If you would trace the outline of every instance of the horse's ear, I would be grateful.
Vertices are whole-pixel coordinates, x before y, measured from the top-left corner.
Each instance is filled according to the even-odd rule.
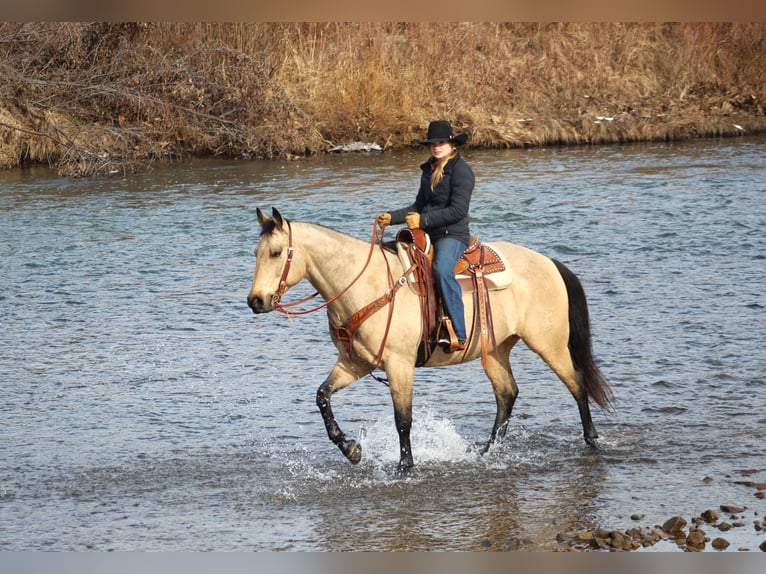
[[[276,225],[276,228],[281,229],[283,226],[283,219],[279,211],[274,207],[272,207],[272,215]]]
[[[257,210],[257,216],[260,224],[263,229],[266,225],[271,219],[268,215],[264,214],[258,207]]]

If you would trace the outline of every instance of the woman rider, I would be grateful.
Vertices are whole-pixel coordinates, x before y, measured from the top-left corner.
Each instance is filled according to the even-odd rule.
[[[467,134],[454,135],[450,123],[444,120],[430,122],[426,139],[415,143],[430,147],[431,158],[421,165],[421,175],[420,186],[414,203],[407,207],[378,215],[377,220],[380,226],[405,223],[410,229],[422,228],[430,235],[434,251],[433,271],[436,283],[441,295],[445,309],[451,320],[457,340],[449,346],[448,351],[452,352],[465,349],[467,338],[461,288],[454,276],[454,267],[470,242],[469,219],[469,207],[475,179],[472,169],[460,155],[457,148],[467,141]]]

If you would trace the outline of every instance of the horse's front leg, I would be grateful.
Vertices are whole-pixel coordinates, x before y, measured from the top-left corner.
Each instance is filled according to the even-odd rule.
[[[352,464],[358,464],[363,456],[361,446],[355,439],[348,440],[335,419],[331,406],[331,397],[337,391],[351,384],[366,374],[367,372],[339,360],[328,377],[318,388],[316,396],[316,402],[322,415],[327,432],[329,438]]]
[[[410,440],[410,435],[412,424],[412,407],[414,366],[402,364],[398,366],[386,365],[386,372],[389,379],[389,384],[394,410],[395,422],[400,444],[400,460],[397,473],[402,476],[407,474],[414,467],[414,463]]]

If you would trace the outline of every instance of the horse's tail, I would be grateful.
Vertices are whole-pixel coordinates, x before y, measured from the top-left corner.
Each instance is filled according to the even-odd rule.
[[[588,396],[604,410],[612,410],[611,404],[613,395],[608,381],[595,363],[592,351],[590,322],[588,308],[585,293],[581,283],[574,273],[559,261],[552,259],[565,283],[569,302],[569,337],[568,346],[573,363]]]

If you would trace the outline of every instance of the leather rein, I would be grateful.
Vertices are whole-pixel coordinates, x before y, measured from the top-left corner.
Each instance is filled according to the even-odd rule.
[[[398,280],[394,281],[388,259],[384,253],[384,258],[388,272],[390,289],[383,295],[370,303],[352,315],[344,325],[337,327],[330,325],[332,332],[343,344],[347,352],[351,355],[352,341],[358,329],[364,321],[386,305],[390,304],[386,327],[379,351],[373,368],[379,368],[388,336],[393,315],[395,294],[402,285],[406,284],[406,276],[412,269],[404,273]],[[286,221],[288,228],[288,250],[286,262],[274,300],[274,310],[287,315],[306,315],[320,310],[327,307],[346,293],[360,278],[369,266],[376,244],[383,250],[383,238],[385,226],[380,227],[380,234],[378,230],[377,219],[373,224],[370,248],[365,264],[359,272],[349,284],[338,293],[318,306],[305,310],[291,310],[289,309],[306,302],[319,295],[318,291],[297,301],[285,304],[280,303],[282,297],[287,289],[287,280],[294,254],[292,231],[290,222]],[[371,375],[378,380],[385,383],[384,379]]]

